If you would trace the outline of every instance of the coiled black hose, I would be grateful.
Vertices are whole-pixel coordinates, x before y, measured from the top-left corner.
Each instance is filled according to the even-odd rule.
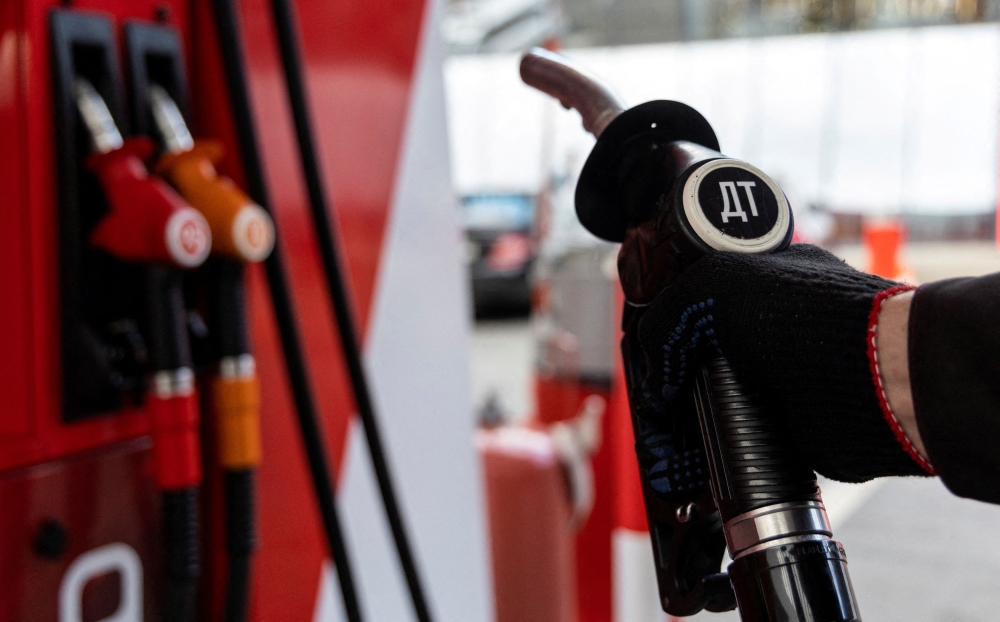
[[[197,593],[197,582],[200,575],[199,526],[199,513],[198,488],[194,487],[162,493],[164,550],[166,578],[166,588],[164,596],[164,620],[168,622],[179,622],[194,621],[196,613]]]
[[[712,485],[734,560],[730,567],[730,578],[744,622],[781,622],[790,621],[861,622],[848,572],[846,555],[841,544],[832,539],[814,472],[803,463],[784,434],[780,418],[757,393],[741,381],[727,360],[718,357],[705,367],[697,384],[699,415],[712,473]]]
[[[257,546],[255,500],[255,472],[254,468],[238,469],[223,468],[223,478],[228,564],[226,582],[224,622],[243,622],[247,619],[253,554]],[[233,259],[214,258],[209,261],[207,268],[210,280],[210,317],[213,326],[214,352],[216,360],[235,359],[250,353],[250,342],[246,318],[244,276],[244,267],[241,262]]]
[[[163,535],[165,570],[164,619],[170,622],[191,622],[195,620],[197,600],[197,581],[200,575],[200,525],[199,486],[165,490],[161,493],[163,520]],[[187,333],[181,272],[164,266],[151,266],[146,268],[144,311],[150,368],[153,372],[175,372],[192,367],[192,358]]]
[[[814,472],[802,464],[784,435],[781,423],[763,404],[761,397],[740,380],[728,361],[718,357],[707,365],[708,384],[720,449],[719,455],[715,457],[716,468],[724,472],[721,486],[729,488],[720,492],[719,502],[723,520],[764,506],[795,501],[821,501]]]

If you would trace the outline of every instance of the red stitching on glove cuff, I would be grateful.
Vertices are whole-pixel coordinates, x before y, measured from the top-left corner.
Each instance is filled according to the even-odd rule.
[[[913,285],[900,285],[883,291],[875,296],[869,318],[867,349],[872,377],[879,403],[885,419],[896,439],[915,462],[931,475],[936,475],[933,467],[917,450],[912,442],[906,435],[898,419],[892,410],[887,398],[878,361],[877,344],[877,330],[880,311],[885,300],[898,294],[916,289]]]

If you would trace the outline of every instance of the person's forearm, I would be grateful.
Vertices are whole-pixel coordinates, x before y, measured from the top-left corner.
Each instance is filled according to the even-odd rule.
[[[889,298],[883,303],[878,318],[876,345],[880,373],[887,400],[892,411],[907,437],[921,455],[926,459],[927,455],[917,426],[912,395],[908,359],[908,333],[910,309],[914,294],[913,290]]]

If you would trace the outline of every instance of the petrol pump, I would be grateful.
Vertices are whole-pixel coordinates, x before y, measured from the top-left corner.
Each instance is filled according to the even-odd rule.
[[[538,48],[521,58],[521,79],[579,112],[585,128],[598,139],[580,176],[575,199],[577,215],[586,229],[604,240],[620,242],[618,269],[626,306],[623,312],[622,366],[633,392],[629,397],[661,605],[669,615],[682,616],[739,609],[742,620],[757,622],[776,620],[860,620],[843,546],[834,539],[814,472],[791,450],[770,404],[741,377],[721,354],[695,373],[690,399],[678,398],[681,412],[669,425],[651,432],[651,417],[641,414],[636,395],[642,357],[629,356],[639,348],[634,326],[652,300],[696,259],[712,252],[765,253],[786,249],[793,235],[793,216],[783,191],[767,174],[750,164],[723,155],[712,127],[695,109],[675,101],[652,101],[627,109],[610,88],[559,55]],[[686,311],[695,327],[712,339],[712,298]],[[752,221],[742,209],[736,188],[744,189]],[[718,571],[727,549],[733,561],[722,573]]]
[[[3,515],[27,530],[38,512],[46,514],[32,541],[40,573],[60,582],[50,588],[33,580],[30,588],[59,595],[59,599],[23,599],[17,590],[0,599],[3,619],[89,620],[95,611],[124,619],[195,620],[200,569],[202,453],[196,367],[206,366],[192,354],[191,338],[209,342],[214,364],[208,397],[220,447],[209,454],[225,468],[231,564],[227,619],[244,619],[254,535],[252,470],[260,454],[257,381],[246,328],[241,262],[262,260],[274,245],[273,225],[265,212],[244,197],[229,179],[215,175],[205,154],[219,153],[218,145],[195,146],[169,90],[186,97],[186,76],[178,31],[173,27],[133,21],[123,27],[130,79],[124,80],[115,23],[107,14],[56,8],[48,13],[52,74],[59,233],[61,350],[61,420],[26,427],[20,447],[9,441],[5,459],[40,463],[5,478],[6,495],[49,490],[55,504],[35,501]],[[2,574],[14,586],[33,579],[23,552],[10,555]],[[143,114],[155,118],[162,149],[145,133],[153,133]],[[195,274],[211,253],[213,234],[218,241],[211,265]],[[159,150],[159,170],[174,186],[150,169]],[[206,339],[202,314],[212,323],[211,339]],[[127,85],[132,87],[131,115],[126,113]],[[212,295],[199,301],[198,284]],[[59,458],[84,450],[83,456]]]
[[[201,478],[198,405],[182,282],[186,273],[204,263],[211,246],[211,233],[204,217],[148,170],[145,161],[156,147],[146,138],[130,135],[116,26],[107,14],[21,6],[44,51],[25,85],[46,84],[44,115],[32,108],[23,131],[6,134],[23,138],[6,146],[30,155],[18,173],[33,182],[28,188],[45,209],[27,212],[33,225],[51,233],[50,259],[19,276],[42,287],[20,304],[34,306],[41,324],[59,327],[53,332],[27,332],[21,343],[33,343],[33,368],[5,406],[1,462],[6,552],[0,571],[9,588],[0,599],[0,618],[15,620],[54,619],[73,621],[116,613],[128,617],[192,619],[198,566],[198,488]],[[34,157],[41,136],[50,159],[42,167]]]
[[[303,0],[295,4],[312,39],[296,52],[295,16],[288,3],[271,6],[177,0],[28,0],[0,4],[0,171],[9,226],[0,231],[0,285],[12,295],[1,313],[8,329],[0,337],[0,506],[0,620],[310,620],[328,617],[332,572],[340,576],[349,619],[368,619],[387,594],[409,588],[418,619],[430,619],[431,606],[418,579],[425,563],[408,549],[403,511],[393,497],[362,366],[363,348],[385,348],[385,336],[365,337],[372,325],[411,327],[391,345],[422,353],[449,341],[461,318],[461,280],[443,252],[452,244],[451,208],[432,193],[447,187],[445,167],[426,178],[431,195],[394,187],[416,160],[404,152],[404,137],[413,132],[417,145],[443,146],[445,134],[429,124],[426,97],[425,65],[440,67],[440,58],[425,50],[434,6],[417,0],[392,6],[356,5],[349,16],[335,14],[345,5]],[[448,370],[463,362],[461,347],[442,351],[443,364],[379,379],[379,398],[393,404],[403,390],[413,396],[391,414],[396,423],[418,415],[423,440],[448,462],[428,473],[409,445],[407,509],[433,502],[458,511],[415,529],[423,551],[448,550],[449,567],[431,572],[436,603],[448,619],[487,619],[485,543],[469,547],[481,531],[474,457],[467,437],[448,436],[465,420],[464,389]],[[406,585],[395,586],[396,568],[373,568],[380,580],[352,588],[348,548],[378,546],[379,534],[342,534],[336,518],[342,488],[356,514],[356,457],[345,450],[359,408],[384,509],[361,508],[363,524],[389,519]],[[336,162],[326,167],[329,147],[313,141],[304,110],[304,81],[332,63],[369,63],[345,97],[313,97],[319,137],[337,136]],[[427,242],[440,278],[411,293],[395,278],[400,242],[387,223],[419,215],[423,232],[401,243]],[[282,184],[269,201],[264,177],[286,180],[305,172],[305,185],[363,190],[337,203],[317,201],[314,226],[299,216],[296,184]],[[275,113],[264,85],[279,66],[267,57],[280,47],[292,110]],[[282,150],[290,137],[312,155],[307,164]],[[462,483],[444,488],[424,485],[444,478]],[[444,299],[446,306],[419,315],[415,311]],[[318,261],[319,249],[342,263]],[[430,113],[442,112],[444,104],[431,99]],[[351,119],[332,131],[328,119]],[[236,49],[245,32],[254,45]],[[364,102],[371,92],[378,93],[377,107]],[[332,299],[311,294],[326,286]]]

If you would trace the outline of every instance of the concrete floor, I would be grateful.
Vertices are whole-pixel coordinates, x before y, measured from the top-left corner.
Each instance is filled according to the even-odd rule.
[[[824,491],[836,536],[848,553],[853,584],[863,616],[870,622],[986,622],[1000,619],[1000,507],[956,498],[937,480],[923,478],[879,480],[861,487],[825,482]],[[517,418],[533,411],[530,383],[534,357],[532,332],[527,321],[487,321],[476,325],[473,343],[473,391],[477,408],[491,394],[496,394],[505,411]],[[1000,271],[1000,257],[992,243],[911,244],[902,258],[920,282]],[[864,266],[864,251],[859,245],[834,249],[852,265]],[[702,621],[730,622],[738,620],[736,613],[706,614],[695,616]]]
[[[472,343],[472,380],[473,402],[476,409],[481,409],[490,398],[495,399],[504,413],[512,420],[519,420],[533,413],[535,405],[531,385],[534,366],[534,341],[530,324],[526,319],[484,320],[476,323]]]
[[[928,242],[907,244],[899,262],[912,271],[920,283],[960,276],[976,276],[1000,271],[1000,254],[992,241],[976,241],[974,242]],[[864,248],[860,245],[841,245],[831,250],[853,266],[863,270],[868,260]]]

